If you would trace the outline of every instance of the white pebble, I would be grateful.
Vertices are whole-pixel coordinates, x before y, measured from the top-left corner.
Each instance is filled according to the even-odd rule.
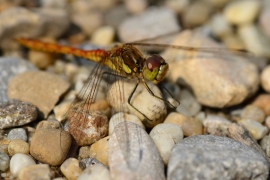
[[[15,154],[11,159],[10,164],[10,170],[11,174],[15,177],[17,177],[21,169],[27,166],[33,165],[37,164],[35,162],[30,156],[23,154],[17,153],[19,154]]]
[[[165,123],[167,124],[162,123],[157,125],[151,130],[150,135],[151,139],[152,138],[156,145],[163,160],[163,162],[166,166],[168,164],[169,156],[170,158],[171,151],[175,145],[176,144],[183,139],[183,132],[181,128],[177,125],[170,123]]]
[[[243,120],[239,121],[239,123],[245,126],[249,132],[254,138],[254,139],[258,140],[263,138],[268,132],[268,128],[265,126],[264,126],[260,123],[256,121],[247,119],[248,120]]]
[[[104,165],[100,164],[95,164],[97,165],[90,166],[85,169],[78,178],[77,180],[85,180],[89,179],[94,180],[111,180],[110,173],[109,171]]]

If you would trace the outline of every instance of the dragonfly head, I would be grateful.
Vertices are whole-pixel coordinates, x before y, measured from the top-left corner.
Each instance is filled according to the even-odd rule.
[[[160,55],[154,54],[146,59],[146,63],[143,69],[143,75],[146,79],[151,81],[155,84],[157,84],[164,79],[165,76],[167,72],[169,67],[167,63],[165,61]]]

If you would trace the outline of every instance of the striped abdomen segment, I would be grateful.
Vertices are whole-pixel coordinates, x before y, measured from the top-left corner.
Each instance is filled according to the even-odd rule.
[[[59,45],[54,43],[50,43],[44,42],[37,40],[22,38],[18,38],[17,41],[22,45],[26,47],[34,50],[46,52],[51,53],[70,54],[75,56],[84,58],[92,61],[99,62],[102,58],[104,54],[107,51],[98,49],[96,50],[83,50],[67,46]]]

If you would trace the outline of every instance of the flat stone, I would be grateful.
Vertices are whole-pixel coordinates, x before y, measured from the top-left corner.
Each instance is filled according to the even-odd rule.
[[[239,142],[229,138],[209,135],[200,135],[198,136],[192,136],[184,139],[177,144],[172,151],[168,166],[168,180],[177,179],[258,179],[267,179],[269,171],[269,163],[264,157],[255,150]]]
[[[122,42],[131,42],[146,39],[152,38],[163,35],[166,35],[173,32],[179,31],[180,29],[179,23],[177,21],[176,14],[171,10],[167,8],[154,8],[154,7],[148,9],[144,12],[140,14],[129,17],[122,21],[123,22],[119,25],[118,34]],[[166,24],[166,28],[164,28],[164,24]]]
[[[66,92],[70,85],[70,84],[59,76],[47,72],[35,71],[27,72],[18,75],[12,78],[9,83],[8,90],[8,94],[9,98],[19,99],[23,101],[30,102],[36,106],[42,112],[44,117],[46,118],[51,110],[52,110],[54,106],[58,101],[61,95]]]
[[[162,160],[156,147],[153,141],[145,131],[140,126],[133,123],[128,122],[124,122],[115,127],[114,133],[110,137],[108,149],[108,153],[109,165],[112,179],[143,179],[146,177],[150,180],[150,179],[157,180],[161,179],[165,180],[164,170],[164,166]]]
[[[71,137],[69,133],[65,131],[58,129],[43,129],[36,131],[32,138],[32,139],[30,147],[30,154],[36,159],[44,163],[51,164],[49,165],[55,166],[60,165],[65,159],[71,145]]]
[[[182,51],[178,49],[169,48],[163,55],[163,58],[172,61],[170,64],[170,69],[167,77],[174,82],[182,80],[191,87],[198,101],[204,105],[221,108],[239,104],[256,92],[259,86],[259,76],[257,67],[248,60],[255,60],[246,55],[242,56],[237,53],[233,53],[226,50],[222,51],[223,47],[214,42],[210,39],[200,34],[193,33],[190,31],[184,31],[178,36],[172,44],[195,47],[212,47],[204,51]]]
[[[30,103],[17,100],[11,100],[3,104],[2,102],[0,105],[0,129],[11,128],[9,127],[20,126],[26,124],[35,120],[36,120],[38,112],[36,107]]]
[[[36,70],[36,69],[32,64],[25,60],[16,58],[6,57],[1,57],[0,60],[0,103],[8,101],[7,91],[8,83],[12,77],[18,74],[31,70]]]
[[[18,179],[23,179],[21,180],[27,179],[46,180],[50,180],[55,177],[55,173],[50,168],[48,164],[37,164],[35,165],[31,165],[26,167],[21,170],[18,176]]]

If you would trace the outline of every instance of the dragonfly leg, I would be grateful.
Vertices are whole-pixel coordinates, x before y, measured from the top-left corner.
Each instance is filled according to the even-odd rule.
[[[139,111],[136,107],[131,104],[131,101],[132,97],[136,90],[140,82],[140,80],[138,79],[134,88],[128,99],[128,104],[131,106],[137,111],[141,114],[147,119],[150,121],[153,121],[146,116],[146,115]]]
[[[168,101],[154,94],[150,89],[147,84],[143,79],[142,82],[145,87],[149,93],[150,94],[156,98],[157,98],[163,101],[171,106],[175,108],[178,108],[173,105]],[[180,104],[180,103],[178,100],[179,104]]]

